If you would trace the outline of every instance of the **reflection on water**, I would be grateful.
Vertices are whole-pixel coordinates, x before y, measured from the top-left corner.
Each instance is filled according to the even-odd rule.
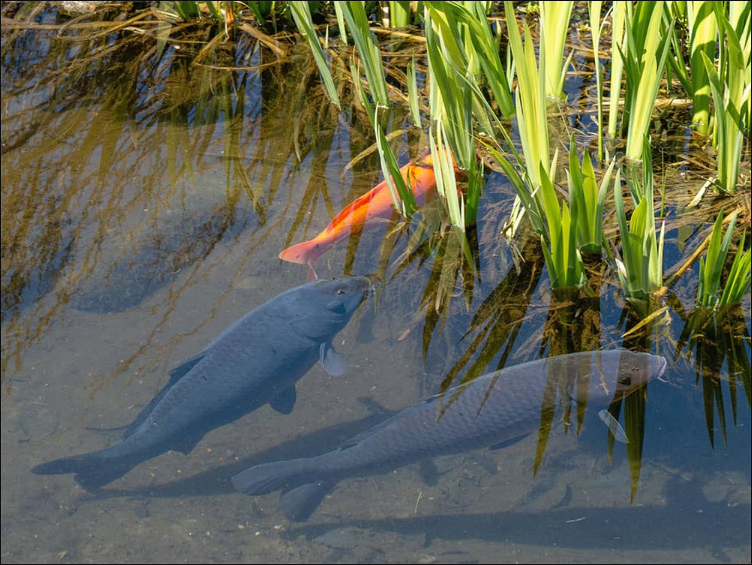
[[[513,191],[497,173],[487,175],[478,226],[462,240],[449,225],[439,200],[408,222],[396,217],[335,247],[316,264],[320,277],[370,274],[382,282],[367,312],[361,312],[335,343],[352,367],[343,377],[330,378],[314,367],[300,386],[295,410],[287,417],[265,408],[207,435],[189,457],[171,452],[154,458],[95,496],[77,489],[70,477],[36,477],[28,470],[51,457],[94,450],[110,444],[167,381],[168,370],[189,357],[245,312],[305,280],[306,268],[276,259],[285,246],[312,238],[346,205],[381,181],[367,116],[343,87],[343,112],[329,105],[308,52],[288,43],[275,52],[242,35],[200,54],[188,36],[159,50],[153,37],[121,30],[106,41],[77,41],[92,30],[71,28],[60,38],[54,30],[2,31],[2,353],[3,561],[81,560],[104,561],[182,560],[229,561],[538,561],[550,559],[590,562],[614,559],[659,562],[690,560],[750,562],[750,302],[723,318],[710,318],[693,308],[695,274],[683,276],[663,304],[644,306],[658,315],[647,325],[620,296],[614,274],[596,262],[587,273],[597,296],[551,295],[537,239],[523,234],[510,245],[499,233],[512,205]],[[666,379],[612,407],[630,443],[615,443],[607,428],[571,412],[567,429],[542,402],[539,434],[495,451],[451,456],[438,462],[428,483],[409,466],[383,478],[344,480],[308,526],[289,526],[276,511],[276,495],[251,500],[232,490],[229,477],[254,464],[320,454],[424,397],[509,365],[562,353],[619,346],[669,357]],[[690,218],[679,204],[670,210],[677,222],[668,234],[667,267],[690,253],[720,203]],[[395,108],[388,129],[407,131],[394,142],[403,162],[423,154],[422,132],[407,125],[405,113]],[[677,141],[663,172],[670,192],[673,174],[692,165],[675,154],[688,145]],[[580,109],[593,107],[584,87],[575,101]],[[43,12],[42,23],[55,23],[54,12]],[[561,395],[555,378],[547,386]]]

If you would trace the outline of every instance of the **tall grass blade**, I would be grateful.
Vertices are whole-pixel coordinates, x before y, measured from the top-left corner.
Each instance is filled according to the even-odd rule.
[[[300,33],[305,37],[312,52],[317,66],[325,86],[326,91],[331,101],[339,108],[341,105],[331,73],[327,65],[323,51],[313,27],[313,23],[308,4],[308,2],[290,2],[289,5],[295,23]]]

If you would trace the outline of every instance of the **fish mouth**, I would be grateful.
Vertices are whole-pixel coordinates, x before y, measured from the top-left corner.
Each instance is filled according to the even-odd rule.
[[[380,289],[383,284],[381,278],[376,275],[366,275],[362,277],[368,282],[368,287],[365,292],[366,295],[374,295],[378,289]]]

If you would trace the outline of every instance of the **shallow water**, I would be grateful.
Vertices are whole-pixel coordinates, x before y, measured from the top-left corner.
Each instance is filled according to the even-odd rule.
[[[334,343],[350,366],[343,377],[330,377],[317,365],[299,382],[296,409],[287,417],[266,407],[208,434],[188,457],[172,451],[142,464],[98,493],[81,491],[70,475],[35,476],[29,470],[43,461],[109,446],[167,381],[167,371],[192,356],[241,315],[284,290],[305,282],[306,268],[276,259],[283,247],[315,236],[342,207],[380,181],[378,159],[373,153],[346,171],[346,165],[372,143],[366,118],[351,100],[340,114],[327,103],[315,79],[315,65],[303,52],[274,67],[230,73],[189,65],[193,54],[168,48],[135,64],[142,51],[139,38],[104,55],[104,65],[54,77],[65,61],[87,57],[86,48],[38,31],[3,37],[2,206],[2,562],[541,562],[750,562],[750,299],[742,303],[741,325],[711,348],[682,347],[681,333],[696,290],[696,273],[685,275],[665,304],[669,306],[647,335],[621,337],[636,321],[626,313],[614,273],[606,273],[599,300],[553,301],[542,260],[531,255],[516,269],[514,253],[498,232],[512,205],[512,190],[499,174],[488,172],[475,243],[477,271],[458,269],[460,251],[451,233],[421,232],[420,219],[441,215],[436,203],[407,225],[386,223],[334,248],[316,264],[319,277],[366,273],[384,281]],[[278,493],[253,498],[234,492],[228,478],[254,463],[319,454],[454,381],[558,351],[619,346],[650,350],[669,358],[666,382],[651,382],[645,402],[621,418],[628,434],[638,433],[642,440],[608,449],[607,431],[597,418],[586,418],[579,435],[554,425],[541,458],[534,435],[503,449],[474,451],[372,477],[342,481],[306,524],[288,523],[277,509]],[[669,232],[667,266],[677,264],[699,241],[706,226],[702,217]],[[269,63],[272,55],[243,40],[216,53],[214,63]],[[418,131],[412,128],[397,142],[402,162],[425,151]],[[708,371],[697,379],[698,352]],[[408,126],[395,111],[392,129]]]

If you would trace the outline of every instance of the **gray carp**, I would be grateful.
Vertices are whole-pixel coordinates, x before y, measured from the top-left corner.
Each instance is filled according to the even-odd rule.
[[[126,429],[121,439],[109,447],[86,454],[58,459],[33,467],[32,472],[42,475],[76,473],[76,481],[87,490],[97,489],[120,477],[142,462],[173,449],[187,455],[205,434],[213,429],[231,422],[268,403],[280,413],[290,413],[296,401],[295,383],[319,360],[329,375],[343,374],[347,366],[332,347],[331,340],[348,322],[371,288],[370,280],[359,277],[329,281],[318,280],[286,291],[248,313],[226,329],[201,352],[171,371],[169,381]]]
[[[471,449],[508,443],[537,430],[541,424],[543,410],[571,409],[573,413],[581,413],[588,407],[598,409],[620,400],[664,373],[666,366],[666,358],[625,350],[613,350],[562,355],[509,367],[480,377],[405,409],[378,425],[346,441],[333,451],[315,457],[272,462],[251,467],[231,478],[236,489],[250,495],[260,495],[281,489],[280,509],[287,518],[294,521],[307,520],[336,483],[346,478],[382,473],[428,457],[458,453]]]

